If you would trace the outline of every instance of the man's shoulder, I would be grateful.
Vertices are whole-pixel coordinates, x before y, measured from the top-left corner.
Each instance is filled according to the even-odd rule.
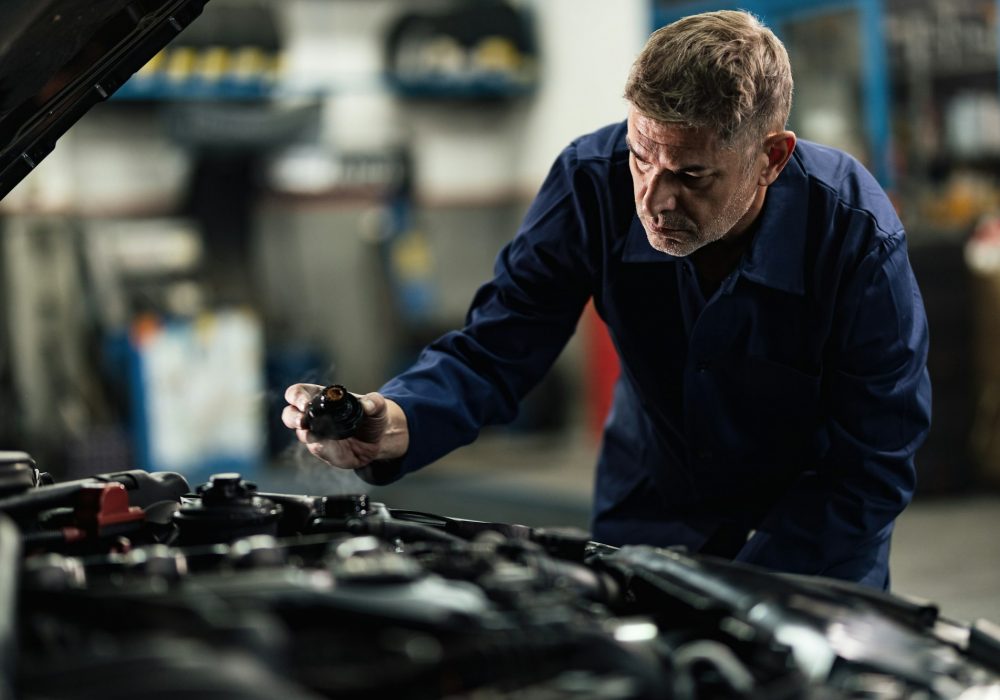
[[[813,176],[831,179],[849,172],[868,172],[857,158],[843,150],[804,139],[797,139],[794,155]]]
[[[578,137],[569,144],[567,151],[572,152],[574,159],[581,163],[594,163],[599,165],[603,163],[612,163],[627,159],[628,152],[625,142],[626,122],[624,121],[609,124],[591,132]]]
[[[884,233],[892,235],[903,229],[891,200],[875,178],[858,159],[842,150],[800,139],[795,148],[794,159],[808,180],[814,195],[818,195],[833,207],[842,207],[867,214]]]
[[[811,182],[824,188],[847,205],[862,209],[880,209],[887,206],[891,209],[891,204],[884,190],[875,178],[857,158],[843,150],[800,139],[796,146],[794,157]]]
[[[576,138],[567,145],[558,156],[548,179],[541,192],[550,192],[554,189],[564,193],[569,189],[575,189],[589,183],[597,187],[590,193],[602,198],[624,196],[631,208],[631,181],[628,165],[628,152],[625,141],[626,125],[624,121],[605,126]],[[554,173],[559,177],[553,178]]]

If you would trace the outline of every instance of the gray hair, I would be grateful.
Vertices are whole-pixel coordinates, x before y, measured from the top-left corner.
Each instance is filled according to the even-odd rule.
[[[761,139],[769,133],[784,129],[791,107],[793,83],[787,52],[778,38],[752,14],[744,11],[717,11],[685,17],[654,32],[633,64],[623,95],[639,112],[655,120],[689,127],[711,129],[727,147],[748,139]]]

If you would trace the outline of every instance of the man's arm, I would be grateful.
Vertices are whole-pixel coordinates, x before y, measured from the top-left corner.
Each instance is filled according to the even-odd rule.
[[[508,422],[516,416],[519,401],[548,370],[572,334],[590,292],[590,264],[585,252],[585,208],[596,208],[605,187],[575,175],[575,150],[571,145],[556,161],[516,236],[497,257],[494,278],[481,287],[473,300],[463,330],[446,334],[425,348],[413,366],[367,397],[374,401],[385,400],[389,432],[377,446],[366,446],[347,441],[342,445],[330,440],[311,442],[306,432],[298,435],[313,454],[335,465],[356,469],[363,480],[383,484],[436,460],[448,452],[475,439],[483,425]],[[289,399],[297,401],[284,424],[298,429],[304,396],[295,393]]]
[[[926,368],[928,331],[921,298],[907,258],[902,232],[886,239],[862,261],[843,293],[834,338],[827,354],[824,392],[830,448],[815,472],[804,475],[776,503],[736,559],[786,571],[861,580],[870,569],[881,545],[887,542],[894,519],[910,501],[915,485],[914,453],[926,437],[930,422],[930,383]],[[880,587],[885,581],[864,581]]]

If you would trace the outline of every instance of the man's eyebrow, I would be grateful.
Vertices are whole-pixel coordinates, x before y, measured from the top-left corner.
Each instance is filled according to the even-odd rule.
[[[680,167],[677,172],[693,174],[714,171],[715,169],[710,166],[698,164],[693,164]]]
[[[711,173],[716,170],[711,166],[699,164],[689,164],[681,167],[672,172],[694,175],[696,174]],[[633,153],[636,157],[644,160],[644,157],[637,152],[627,134],[624,140],[629,151]]]
[[[638,157],[640,157],[634,146],[630,138],[626,134],[625,139],[626,146],[628,150]]]

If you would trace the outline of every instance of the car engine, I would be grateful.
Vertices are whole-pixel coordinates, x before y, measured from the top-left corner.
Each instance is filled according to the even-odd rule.
[[[301,700],[309,698],[794,698],[1000,698],[1000,634],[990,622],[968,625],[943,618],[934,605],[828,579],[781,575],[712,558],[645,546],[608,547],[578,529],[483,522],[391,508],[362,494],[312,496],[261,492],[237,473],[218,474],[193,490],[181,474],[133,470],[55,484],[25,453],[6,453],[0,461],[0,698],[158,698],[193,697]]]

